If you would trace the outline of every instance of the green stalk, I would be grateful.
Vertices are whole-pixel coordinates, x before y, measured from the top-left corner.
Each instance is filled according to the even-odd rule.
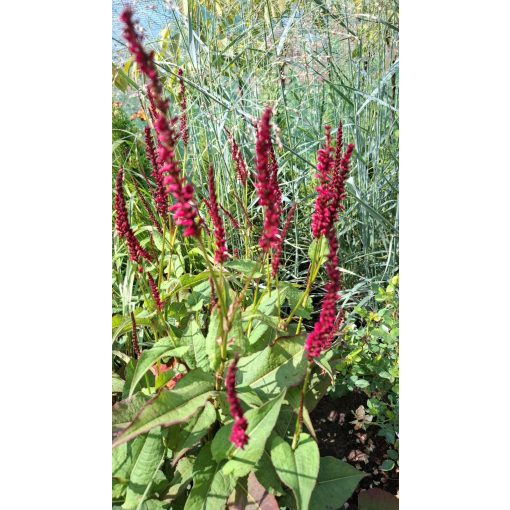
[[[306,390],[310,380],[312,369],[312,365],[311,360],[308,364],[307,369],[300,397],[300,402],[297,419],[296,420],[295,430],[292,443],[292,449],[295,450],[297,446],[301,432],[302,428],[303,412],[304,402]]]

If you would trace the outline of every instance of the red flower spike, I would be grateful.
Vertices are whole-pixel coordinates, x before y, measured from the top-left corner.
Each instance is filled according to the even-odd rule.
[[[148,278],[151,291],[154,300],[157,307],[160,311],[163,309],[163,304],[161,300],[160,296],[156,283],[150,273],[147,273]]]
[[[247,185],[248,172],[245,161],[235,140],[231,134],[227,130],[228,139],[231,146],[231,152],[233,161],[234,161],[236,173],[239,180],[243,186]]]
[[[236,354],[235,358],[229,367],[225,381],[227,402],[228,400],[230,413],[234,421],[234,422],[229,440],[238,448],[244,449],[245,445],[248,444],[249,438],[246,433],[248,425],[235,390],[238,355]]]
[[[263,251],[266,252],[271,248],[277,246],[279,235],[278,231],[280,219],[280,208],[278,205],[278,190],[271,172],[274,167],[269,165],[269,161],[271,152],[270,123],[272,112],[271,108],[266,108],[260,120],[257,125],[256,148],[256,181],[255,186],[257,190],[260,204],[264,209],[264,221],[262,233],[259,244]]]
[[[312,218],[312,235],[316,238],[326,234],[329,226],[332,222],[332,215],[335,209],[334,200],[336,194],[333,187],[332,176],[332,170],[331,147],[327,145],[323,148],[319,149],[317,157],[317,174],[316,176],[319,180],[319,184],[316,189],[317,191],[317,197],[315,203],[315,209]]]
[[[154,127],[158,136],[159,173],[163,178],[163,183],[174,198],[175,202],[169,209],[174,215],[176,225],[183,226],[183,236],[188,237],[198,237],[200,229],[198,210],[193,198],[194,190],[193,186],[182,177],[179,163],[175,158],[175,147],[178,136],[175,129],[175,118],[169,121],[166,116],[168,112],[168,101],[163,98],[163,88],[156,71],[154,60],[154,52],[146,53],[141,43],[141,39],[134,27],[132,10],[128,7],[122,12],[120,19],[125,24],[123,34],[128,44],[128,49],[132,54],[140,70],[149,79],[148,92],[153,101],[155,113]]]
[[[330,251],[328,255],[328,259],[326,269],[328,276],[328,281],[325,288],[326,292],[322,303],[322,307],[319,318],[312,331],[308,336],[305,343],[305,349],[307,352],[307,357],[310,361],[313,357],[318,357],[327,347],[330,341],[330,336],[331,332],[334,328],[336,320],[336,304],[339,299],[340,283],[340,273],[338,269],[338,254],[337,256],[338,245],[336,237],[336,233],[332,227],[328,232],[327,237]]]
[[[186,108],[187,108],[186,93],[184,81],[182,77],[183,73],[182,68],[178,68],[178,73],[180,85],[180,107],[181,111],[180,120],[180,131],[181,137],[185,146],[187,146],[189,139],[189,134],[188,130]]]
[[[283,244],[287,234],[290,227],[291,222],[295,212],[297,204],[295,202],[289,211],[283,228],[280,234],[280,237],[277,245],[274,251],[272,261],[272,279],[276,276],[279,268],[281,255],[283,248]]]
[[[233,215],[225,208],[220,204],[219,207],[230,220],[234,229],[238,230],[240,229],[240,225],[239,224]]]
[[[154,179],[156,187],[153,193],[157,211],[161,218],[165,221],[168,209],[168,193],[163,183],[163,177],[159,171],[159,167],[157,163],[157,158],[152,136],[149,126],[145,126],[145,144],[147,157],[151,163],[152,167],[151,175]]]
[[[116,197],[115,195],[116,228],[118,235],[126,240],[131,261],[136,262],[141,258],[144,258],[150,262],[153,262],[148,252],[143,249],[135,236],[129,223],[127,209],[123,192],[122,181],[123,183],[123,169],[120,168],[116,178]]]
[[[210,213],[214,228],[214,234],[216,247],[215,256],[215,262],[220,264],[226,261],[228,258],[223,221],[219,213],[219,209],[216,195],[213,166],[210,164],[208,172],[209,196],[209,201],[204,201]]]

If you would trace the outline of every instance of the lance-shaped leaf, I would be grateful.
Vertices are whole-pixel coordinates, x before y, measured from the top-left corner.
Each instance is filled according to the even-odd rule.
[[[359,510],[399,510],[399,500],[394,495],[379,488],[373,488],[367,490],[361,491],[358,496],[358,506]]]
[[[114,433],[116,433],[123,429],[133,420],[145,403],[149,400],[148,396],[140,392],[139,392],[134,395],[133,396],[118,402],[112,407],[112,422]]]
[[[320,458],[320,469],[317,484],[312,495],[311,504],[311,508],[327,510],[336,510],[342,508],[344,504],[352,494],[361,479],[367,475],[359,471],[349,464],[331,456]]]
[[[180,458],[185,451],[193,447],[208,431],[210,427],[216,420],[216,412],[214,407],[210,402],[206,402],[204,407],[184,425],[172,427],[169,432],[169,438],[168,445],[174,452],[174,463]]]
[[[206,401],[214,395],[214,379],[212,375],[204,372],[200,369],[195,369],[182,378],[172,390],[164,390],[144,405],[128,427],[114,440],[114,447],[158,426],[169,426],[186,421],[205,405]]]
[[[268,396],[274,396],[285,388],[296,385],[302,381],[306,372],[307,362],[303,349],[304,336],[278,339],[275,344],[251,355],[240,359],[238,366],[238,386],[248,386],[252,389],[258,389]]]
[[[177,498],[184,490],[192,479],[192,473],[194,461],[195,459],[188,456],[183,458],[178,462],[174,472],[174,474],[169,487],[165,495],[165,502],[169,502]]]
[[[162,439],[161,429],[157,428],[148,433],[145,437],[144,443],[136,458],[131,471],[128,484],[125,501],[123,505],[123,510],[136,510],[141,502],[148,494],[152,482],[160,465],[164,459],[165,451]]]
[[[266,490],[259,482],[252,471],[248,477],[238,481],[235,490],[230,497],[227,506],[227,510],[279,510],[279,505],[275,497]]]
[[[284,491],[271,460],[270,455],[266,449],[257,464],[255,470],[255,474],[259,482],[272,494],[281,495]]]
[[[137,384],[154,363],[161,358],[168,356],[181,358],[185,354],[188,349],[188,346],[183,346],[175,347],[172,341],[168,337],[160,340],[150,349],[143,351],[137,363],[130,385],[129,396],[133,394]]]
[[[186,501],[184,510],[221,510],[225,509],[227,499],[236,485],[236,479],[233,475],[222,473],[221,464],[216,463],[213,459],[211,453],[211,444],[207,443],[200,451],[193,466],[193,487]]]
[[[254,470],[264,451],[265,444],[275,425],[285,394],[285,389],[279,396],[274,399],[267,402],[259,408],[249,410],[245,415],[248,425],[246,433],[249,437],[248,443],[244,449],[237,448],[230,442],[229,438],[232,427],[232,423],[224,426],[217,433],[212,442],[212,455],[216,461],[220,461],[225,458],[229,459],[223,468],[223,472],[226,474],[234,473],[238,478],[248,475],[250,471]]]
[[[296,449],[292,450],[291,445],[279,436],[275,434],[271,444],[271,459],[279,477],[284,484],[291,488],[296,500],[298,510],[308,510],[310,499],[315,486],[319,471],[320,459],[320,455],[318,447],[316,443],[309,435],[302,433]],[[320,508],[312,506],[311,508]]]
[[[218,340],[221,336],[220,312],[215,308],[211,316],[206,341],[206,353],[208,357],[210,369],[214,371],[218,368],[221,360],[220,351],[220,347]]]
[[[209,364],[206,349],[206,340],[200,329],[200,328],[196,320],[190,319],[183,333],[181,339],[182,344],[189,346],[188,352],[184,355],[184,359],[190,368],[201,368],[207,372],[209,369]]]

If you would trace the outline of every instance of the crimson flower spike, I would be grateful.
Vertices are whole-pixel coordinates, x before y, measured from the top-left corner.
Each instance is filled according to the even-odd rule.
[[[154,127],[158,136],[159,173],[163,176],[163,182],[176,201],[169,209],[174,215],[176,224],[183,227],[183,236],[188,237],[198,237],[200,232],[198,210],[194,198],[194,189],[192,183],[187,183],[181,174],[180,164],[175,157],[175,149],[178,136],[175,127],[176,119],[167,120],[168,102],[163,96],[163,88],[158,76],[154,62],[154,52],[147,53],[141,43],[141,39],[134,26],[132,9],[128,7],[122,12],[120,19],[124,24],[123,35],[128,44],[128,48],[135,60],[140,70],[149,80],[148,86],[156,112],[156,118],[154,122]]]
[[[336,319],[336,306],[339,299],[340,283],[340,273],[338,269],[338,244],[334,228],[330,228],[326,236],[329,244],[329,252],[326,267],[328,278],[325,288],[326,293],[323,299],[319,320],[315,323],[314,328],[307,337],[304,348],[307,352],[307,357],[309,361],[314,357],[318,357],[322,351],[326,349],[330,341],[331,335],[335,325]]]
[[[129,223],[127,209],[124,196],[122,182],[123,184],[123,168],[120,168],[116,178],[116,197],[115,195],[116,228],[118,235],[126,240],[131,261],[138,262],[140,258],[144,258],[148,261],[153,262],[148,252],[143,249],[135,236],[133,231]]]
[[[209,197],[209,201],[204,201],[210,213],[214,228],[214,234],[216,247],[215,256],[215,262],[220,264],[226,261],[228,258],[223,221],[220,215],[216,194],[214,176],[214,170],[211,164],[208,171]]]
[[[145,126],[145,144],[147,157],[151,163],[152,169],[151,175],[154,179],[156,187],[153,191],[154,200],[156,204],[156,208],[161,218],[165,221],[168,209],[168,193],[163,182],[163,176],[160,174],[153,140],[149,126]]]
[[[311,225],[313,237],[318,238],[322,235],[326,235],[330,224],[331,224],[333,214],[336,207],[334,198],[336,194],[333,185],[333,162],[331,156],[332,149],[329,143],[329,126],[325,126],[326,142],[325,147],[319,149],[317,157],[317,172],[316,176],[319,180],[319,184],[316,189],[317,195],[314,212],[312,216],[312,225]]]
[[[244,449],[244,445],[248,444],[249,438],[246,433],[248,425],[247,421],[242,410],[235,386],[236,382],[237,363],[239,358],[237,354],[229,367],[225,381],[226,391],[226,397],[229,404],[230,413],[234,421],[234,422],[229,440],[238,448]]]
[[[349,170],[349,164],[354,148],[354,144],[349,144],[339,164],[339,173],[331,168],[330,148],[327,142],[325,149],[320,149],[318,156],[318,170],[320,183],[317,189],[318,193],[312,226],[312,230],[315,236],[325,235],[329,245],[329,252],[326,267],[328,277],[325,296],[323,300],[320,316],[313,329],[306,339],[305,348],[309,360],[318,356],[331,345],[334,332],[339,327],[339,323],[336,319],[336,306],[339,299],[339,294],[341,287],[341,277],[338,265],[338,242],[336,236],[335,223],[338,217],[339,211],[343,208],[341,202],[345,197],[344,183]],[[343,143],[337,133],[337,143]]]
[[[271,108],[266,108],[263,113],[261,118],[257,125],[256,146],[256,180],[255,185],[258,195],[260,204],[264,209],[264,221],[262,234],[259,241],[259,245],[265,253],[271,248],[276,247],[278,243],[280,215],[280,209],[278,205],[278,190],[272,175],[269,161],[271,150],[271,128],[270,121],[272,113]]]
[[[161,300],[157,285],[150,273],[147,273],[148,278],[151,291],[154,300],[157,308],[161,311],[163,308],[163,304]]]
[[[228,139],[231,146],[231,152],[234,163],[237,176],[242,185],[245,186],[247,185],[248,171],[244,159],[236,142],[231,133],[228,130],[227,133]]]
[[[275,278],[279,268],[281,255],[283,248],[283,244],[287,234],[290,227],[291,222],[295,212],[297,204],[295,202],[290,209],[287,215],[286,221],[282,229],[278,243],[278,244],[274,251],[272,259],[272,278]]]
[[[181,110],[180,121],[180,131],[181,137],[185,146],[187,146],[189,139],[189,134],[187,122],[187,117],[186,110],[187,106],[186,95],[186,91],[184,81],[182,77],[183,73],[182,68],[178,68],[178,73],[180,85],[180,106]]]

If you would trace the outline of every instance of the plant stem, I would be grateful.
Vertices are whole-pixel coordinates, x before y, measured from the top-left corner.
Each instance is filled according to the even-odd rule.
[[[292,449],[295,450],[299,441],[299,439],[302,427],[303,413],[304,402],[306,390],[311,376],[312,368],[312,363],[311,360],[308,364],[307,369],[300,397],[300,402],[297,419],[296,418],[295,432],[293,438],[292,445]]]

